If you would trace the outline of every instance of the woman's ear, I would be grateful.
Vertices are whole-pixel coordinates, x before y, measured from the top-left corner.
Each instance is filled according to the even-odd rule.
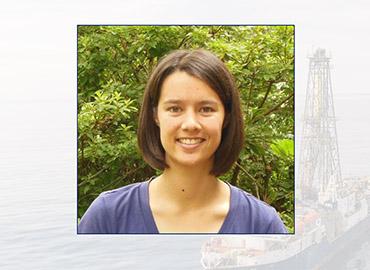
[[[158,117],[157,108],[154,107],[153,110],[153,115],[154,121],[159,128],[159,122]]]

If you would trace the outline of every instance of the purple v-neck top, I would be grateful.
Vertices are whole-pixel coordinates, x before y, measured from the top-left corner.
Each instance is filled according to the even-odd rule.
[[[143,182],[129,185],[113,190],[101,193],[90,206],[82,218],[78,227],[78,233],[109,234],[159,234],[149,203],[149,184],[150,180]],[[287,233],[284,225],[274,208],[263,202],[246,192],[229,184],[230,188],[230,206],[229,211],[219,232],[221,234],[258,234]]]

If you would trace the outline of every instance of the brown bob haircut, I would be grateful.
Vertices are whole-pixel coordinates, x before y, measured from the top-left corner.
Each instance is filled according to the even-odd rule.
[[[206,83],[217,93],[222,102],[225,109],[225,117],[224,121],[221,141],[219,146],[215,153],[213,167],[209,173],[218,176],[226,173],[237,159],[243,146],[244,135],[243,121],[241,112],[239,95],[232,76],[222,61],[210,52],[202,49],[196,50],[178,50],[174,51],[162,58],[152,73],[146,87],[144,94],[139,118],[138,137],[138,145],[145,161],[155,169],[163,170],[168,167],[165,161],[165,151],[160,140],[160,132],[159,128],[155,122],[154,114],[158,105],[161,92],[161,88],[164,81],[168,76],[177,71],[182,71],[201,80]]]

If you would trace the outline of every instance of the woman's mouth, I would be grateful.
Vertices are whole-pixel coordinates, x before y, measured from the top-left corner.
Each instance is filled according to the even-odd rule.
[[[205,140],[206,139],[200,138],[179,138],[175,140],[183,149],[188,150],[193,150],[195,149],[202,144]]]
[[[195,145],[200,143],[204,141],[204,139],[200,138],[179,138],[181,139],[177,139],[177,141],[183,144],[188,145]]]

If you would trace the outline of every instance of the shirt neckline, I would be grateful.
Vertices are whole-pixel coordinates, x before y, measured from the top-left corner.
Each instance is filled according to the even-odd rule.
[[[159,234],[159,231],[154,219],[154,218],[149,202],[149,185],[151,181],[156,177],[154,176],[147,180],[141,185],[140,194],[143,203],[142,206],[142,210],[144,221],[149,233],[154,233]],[[222,234],[227,233],[228,228],[232,225],[235,215],[237,203],[237,197],[235,193],[236,191],[232,185],[227,182],[224,182],[229,186],[230,190],[230,201],[229,210],[219,231],[218,230],[218,234]],[[199,233],[202,234],[204,233]]]
[[[141,185],[140,194],[141,197],[143,202],[142,209],[143,216],[145,225],[148,230],[148,233],[152,233],[159,234],[159,231],[155,222],[153,214],[150,207],[149,200],[149,184],[155,177],[156,176],[152,176],[149,180],[146,181]]]
[[[218,233],[219,234],[229,233],[227,232],[231,230],[229,229],[233,223],[235,219],[236,210],[237,204],[237,200],[236,191],[237,191],[230,183],[226,182],[225,183],[229,186],[230,190],[230,203],[229,210],[221,227]]]

